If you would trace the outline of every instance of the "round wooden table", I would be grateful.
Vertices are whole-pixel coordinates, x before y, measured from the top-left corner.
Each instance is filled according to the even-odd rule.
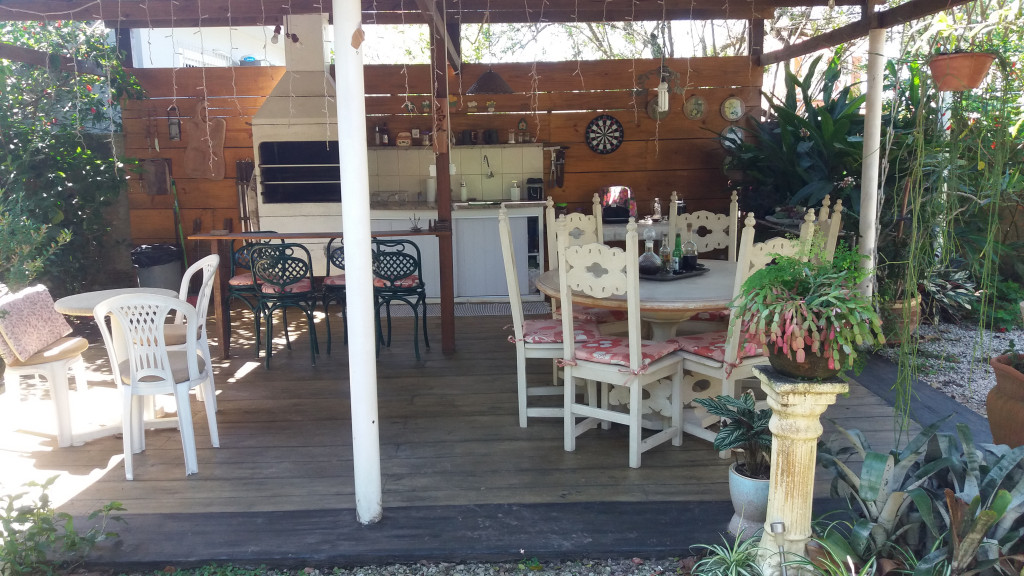
[[[664,340],[674,336],[678,325],[699,312],[726,309],[731,301],[736,271],[736,262],[701,259],[700,263],[707,267],[709,271],[703,275],[666,281],[640,279],[640,306],[642,319],[651,323],[654,340]],[[574,304],[595,307],[626,310],[627,305],[625,296],[606,298],[596,298],[578,293],[573,296]],[[553,298],[560,298],[560,287],[558,270],[548,270],[537,279],[536,286],[540,292]]]

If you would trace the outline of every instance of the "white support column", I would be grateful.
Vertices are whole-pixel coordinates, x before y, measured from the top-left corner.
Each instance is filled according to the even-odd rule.
[[[380,458],[373,287],[367,142],[365,136],[365,97],[360,2],[333,3],[338,131],[341,172],[341,191],[343,203],[343,226],[346,257],[346,312],[349,333],[348,344],[354,476],[357,520],[363,525],[378,522],[382,515],[382,488]]]
[[[884,52],[885,29],[871,29],[869,32],[867,82],[865,104],[865,119],[861,184],[860,227],[859,252],[870,258],[863,264],[872,270],[876,265],[878,179],[879,174],[881,139],[881,122],[883,74],[886,58]],[[872,292],[872,282],[866,281],[859,287],[865,295],[870,296]]]

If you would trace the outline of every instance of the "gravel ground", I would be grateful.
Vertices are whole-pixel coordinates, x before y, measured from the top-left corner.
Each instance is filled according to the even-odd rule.
[[[1018,350],[1024,349],[1024,330],[1014,330],[1002,333],[990,331],[980,332],[976,326],[947,324],[921,325],[918,330],[920,340],[916,361],[918,369],[918,378],[982,415],[986,415],[985,402],[987,394],[995,384],[994,374],[988,363],[989,356],[1001,354],[1014,341]],[[879,354],[895,362],[899,349],[895,347],[883,349]]]

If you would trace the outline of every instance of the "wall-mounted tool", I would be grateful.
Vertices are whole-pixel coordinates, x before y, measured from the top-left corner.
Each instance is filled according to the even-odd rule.
[[[543,148],[551,152],[550,170],[549,181],[549,185],[553,187],[562,188],[564,184],[565,152],[570,147],[566,146],[553,146]]]

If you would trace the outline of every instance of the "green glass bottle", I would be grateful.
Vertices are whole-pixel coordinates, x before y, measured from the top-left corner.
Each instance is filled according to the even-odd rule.
[[[681,270],[683,253],[682,246],[681,234],[677,233],[675,236],[675,243],[672,255],[672,269],[673,273],[677,273]]]

